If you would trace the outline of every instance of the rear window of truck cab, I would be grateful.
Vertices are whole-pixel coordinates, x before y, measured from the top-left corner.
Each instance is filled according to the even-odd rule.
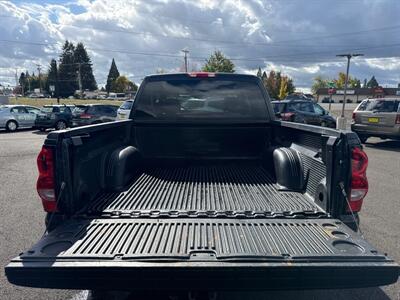
[[[237,80],[221,78],[181,78],[152,80],[145,83],[136,103],[135,119],[166,119],[171,120],[194,119],[216,119],[259,120],[265,121],[268,115],[266,104],[262,91],[255,80]]]

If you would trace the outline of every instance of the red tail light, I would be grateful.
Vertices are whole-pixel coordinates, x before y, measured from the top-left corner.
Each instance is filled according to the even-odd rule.
[[[90,119],[93,117],[91,115],[87,114],[81,114],[80,117],[82,119]]]
[[[42,200],[43,207],[46,212],[53,212],[57,211],[55,192],[54,167],[54,159],[53,152],[50,148],[43,146],[37,158],[37,164],[39,172],[39,176],[37,182],[37,191],[39,195]]]
[[[365,197],[368,191],[368,182],[366,174],[368,163],[368,158],[365,152],[359,148],[354,148],[352,151],[352,160],[351,158],[352,169],[351,186],[350,193],[349,206],[347,209],[348,211],[359,212],[361,209],[364,197]]]
[[[291,121],[291,120],[294,115],[294,113],[293,112],[290,112],[286,113],[282,113],[281,116],[282,120],[285,121]]]
[[[395,123],[398,124],[400,124],[400,114],[397,114]]]
[[[352,114],[352,120],[355,120],[356,114],[354,111]]]
[[[205,78],[208,77],[215,77],[215,73],[205,72],[192,72],[187,74],[191,77]]]

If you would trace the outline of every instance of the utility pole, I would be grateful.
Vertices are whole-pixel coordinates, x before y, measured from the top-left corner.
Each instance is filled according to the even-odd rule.
[[[187,55],[189,52],[190,51],[186,48],[185,48],[181,50],[184,54],[184,59],[185,71],[187,74],[188,70],[188,64]]]
[[[80,95],[80,99],[84,98],[83,97],[82,85],[81,70],[81,63],[78,63],[78,83]]]
[[[36,64],[38,72],[39,80],[39,89],[40,93],[42,93],[42,89],[41,74],[41,66],[40,64]]]
[[[28,81],[28,93],[32,92],[31,91],[30,78],[30,77],[31,76],[26,76]],[[28,71],[26,70],[25,74],[28,74]]]
[[[18,83],[18,68],[16,68],[15,71],[15,75],[16,87],[15,91],[16,91],[15,95],[16,101],[17,104],[18,102],[18,89],[17,91]]]
[[[350,62],[351,58],[354,57],[363,56],[364,54],[357,53],[359,54],[339,54],[335,56],[340,57],[346,57],[347,59],[347,65],[345,81],[344,90],[344,96],[342,108],[341,115],[338,119],[337,117],[337,129],[340,129],[345,130],[346,128],[346,120],[344,115],[346,100],[347,90],[349,74]]]

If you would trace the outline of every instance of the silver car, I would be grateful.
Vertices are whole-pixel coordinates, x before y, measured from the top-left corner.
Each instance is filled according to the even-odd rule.
[[[370,137],[376,137],[396,139],[400,139],[400,99],[390,98],[379,98],[375,99],[366,99],[361,102],[354,111],[351,126],[352,131],[356,132],[363,143]]]
[[[34,127],[35,123],[36,116],[40,111],[40,109],[36,107],[24,105],[0,105],[0,128],[4,128],[8,131],[15,131],[19,128],[28,127]]]
[[[117,111],[117,120],[121,120],[128,119],[130,114],[131,109],[133,105],[134,101],[132,98],[131,100],[127,100],[121,105]]]

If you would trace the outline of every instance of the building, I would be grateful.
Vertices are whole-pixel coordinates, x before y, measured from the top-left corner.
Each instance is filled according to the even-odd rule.
[[[396,88],[386,88],[378,87],[376,88],[351,88],[347,90],[346,97],[347,102],[359,103],[363,100],[369,98],[375,98],[394,97],[398,96],[400,99],[400,87]],[[317,90],[316,97],[317,102],[321,102],[325,98],[329,98],[330,96],[329,92],[330,88],[321,88]],[[332,100],[337,103],[343,100],[344,94],[344,89],[332,89],[333,93],[332,94]]]

